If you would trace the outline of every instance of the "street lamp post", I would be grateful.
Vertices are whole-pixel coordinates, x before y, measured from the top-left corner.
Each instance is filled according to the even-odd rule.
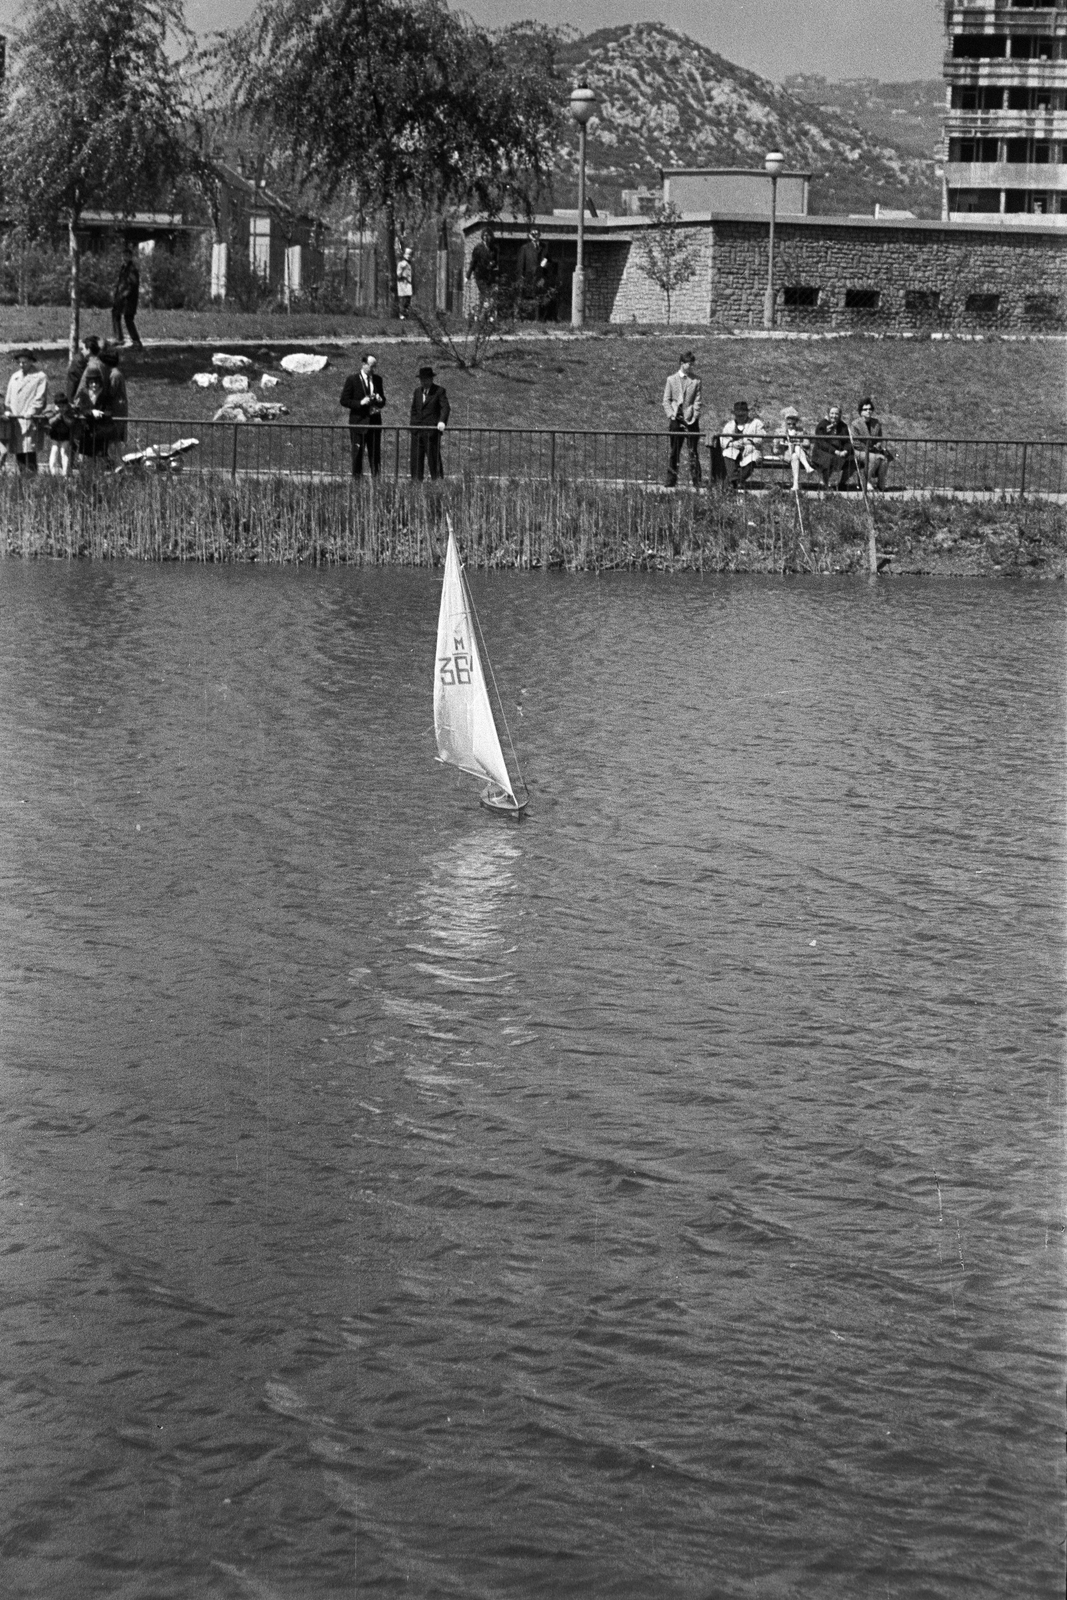
[[[764,165],[771,182],[768,264],[768,277],[764,303],[764,328],[773,329],[775,325],[774,252],[774,243],[777,181],[784,164],[784,157],[781,152],[773,151],[766,155]]]
[[[599,107],[595,94],[583,79],[574,89],[570,97],[569,110],[579,129],[579,170],[577,238],[577,257],[572,289],[572,327],[581,327],[584,322],[585,300],[584,242],[586,138],[586,125]]]

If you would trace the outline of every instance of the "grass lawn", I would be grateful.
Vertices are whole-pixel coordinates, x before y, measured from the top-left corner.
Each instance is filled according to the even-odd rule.
[[[694,328],[683,332],[593,330],[590,336],[496,344],[485,367],[472,373],[458,370],[416,334],[397,342],[400,324],[363,319],[148,311],[141,321],[145,338],[209,338],[226,327],[215,348],[236,348],[234,340],[263,338],[248,376],[255,386],[262,371],[274,372],[282,381],[264,397],[287,405],[291,422],[344,424],[348,417],[337,405],[344,376],[358,366],[358,349],[333,341],[354,337],[377,351],[388,402],[384,422],[405,425],[419,366],[428,360],[450,392],[453,425],[654,431],[666,429],[660,402],[665,379],[683,349],[693,347],[703,382],[705,423],[727,417],[735,400],[742,397],[773,426],[786,404],[795,404],[810,427],[834,399],[851,415],[860,396],[871,394],[887,435],[962,438],[1061,438],[1067,435],[1067,362],[1064,342],[882,340],[859,336],[810,342],[714,337]],[[224,398],[221,391],[192,387],[192,373],[210,369],[211,348],[149,347],[144,352],[124,351],[131,415],[197,426],[209,420]],[[56,333],[44,327],[49,317],[63,335],[59,308],[0,308],[0,339],[28,334],[40,344]],[[288,375],[277,364],[282,354],[311,345],[331,358],[323,374],[302,378]],[[52,385],[65,377],[66,356],[55,353],[42,362]],[[107,314],[89,313],[83,330],[107,332]],[[24,326],[38,317],[41,328]]]
[[[384,317],[349,314],[301,314],[289,316],[268,311],[244,313],[234,310],[189,311],[140,309],[136,322],[143,339],[173,341],[215,339],[282,341],[309,338],[359,338],[364,331],[376,332],[397,331],[399,324]],[[66,343],[69,331],[69,306],[0,306],[0,345],[25,340],[38,343]],[[81,332],[111,336],[110,310],[82,307]]]

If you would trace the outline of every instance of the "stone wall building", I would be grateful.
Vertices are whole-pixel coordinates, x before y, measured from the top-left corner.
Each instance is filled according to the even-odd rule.
[[[775,238],[776,325],[786,331],[1021,333],[1055,332],[1067,329],[1067,233],[1052,224],[1014,230],[978,217],[954,223],[903,219],[792,217],[778,220]],[[704,325],[720,331],[762,329],[768,243],[768,221],[751,215],[711,215],[683,217],[677,228],[695,244],[695,274],[672,293],[671,322]],[[641,267],[640,230],[654,225],[647,217],[588,218],[585,225],[586,317],[591,323],[665,323],[667,298]],[[555,315],[569,322],[577,224],[574,213],[536,217],[543,249],[555,265],[560,288]],[[494,224],[502,283],[511,283],[528,224],[515,220]],[[476,219],[464,225],[466,263],[485,225]],[[468,307],[474,303],[474,290],[467,283]]]

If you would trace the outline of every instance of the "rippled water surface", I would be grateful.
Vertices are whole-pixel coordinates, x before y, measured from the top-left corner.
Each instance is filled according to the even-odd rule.
[[[0,564],[0,1041],[3,1177],[3,1591],[6,1596],[312,1600],[322,1597],[833,1597],[1057,1597],[1063,1594],[1063,588],[968,583],[509,577],[475,579],[475,591],[534,798],[521,829],[478,811],[472,783],[432,761],[430,682],[439,578],[433,573],[214,571]]]

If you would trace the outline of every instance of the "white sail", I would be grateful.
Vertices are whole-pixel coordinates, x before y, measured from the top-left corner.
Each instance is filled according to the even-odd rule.
[[[468,598],[453,534],[450,527],[438,624],[434,693],[434,718],[438,758],[496,785],[515,799],[492,711],[475,635],[474,620]]]

